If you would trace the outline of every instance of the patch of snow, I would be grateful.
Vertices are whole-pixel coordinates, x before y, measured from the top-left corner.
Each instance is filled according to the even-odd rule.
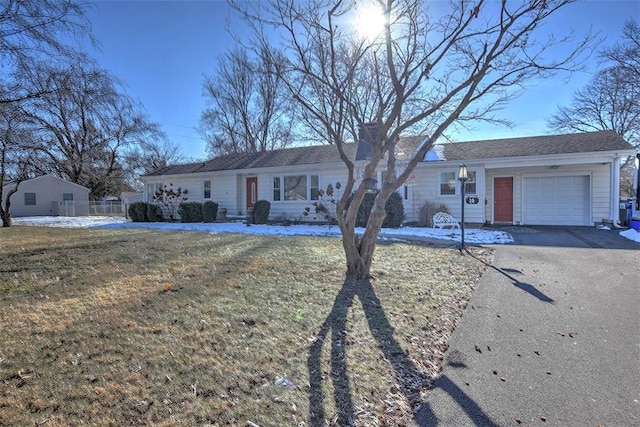
[[[148,229],[194,231],[208,232],[214,234],[225,233],[286,236],[293,235],[320,236],[338,237],[342,234],[337,226],[317,225],[292,225],[288,226],[272,225],[247,225],[241,222],[209,223],[133,223],[123,218],[105,217],[23,217],[14,219],[14,225],[25,225],[76,228],[125,229],[143,228]],[[461,238],[461,230],[423,228],[419,227],[407,227],[396,229],[382,229],[380,235],[383,239],[406,240],[413,238],[435,239],[459,242]],[[496,230],[465,229],[465,242],[472,244],[500,244],[513,242],[512,238],[508,233]],[[364,228],[357,228],[356,233],[364,233]]]
[[[35,216],[33,217],[21,217],[13,218],[12,223],[15,225],[42,226],[52,227],[73,228],[91,228],[103,225],[125,223],[129,221],[125,218],[119,217],[98,216],[80,217],[48,216]]]
[[[612,229],[608,226],[603,224],[601,224],[597,226],[598,229],[603,230],[610,230]]]
[[[629,230],[622,231],[619,233],[621,236],[634,241],[640,243],[640,232],[634,229],[627,229]]]

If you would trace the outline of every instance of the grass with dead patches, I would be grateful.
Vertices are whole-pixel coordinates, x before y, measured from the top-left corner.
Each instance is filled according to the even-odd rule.
[[[378,245],[371,287],[351,288],[344,284],[344,260],[339,238],[252,236],[141,230],[90,230],[26,227],[0,229],[0,425],[221,425],[318,425],[327,424],[386,425],[411,421],[412,408],[425,398],[430,378],[438,372],[447,340],[485,266],[471,256],[461,256],[456,250],[397,243]],[[475,253],[490,259],[490,250],[474,248]]]

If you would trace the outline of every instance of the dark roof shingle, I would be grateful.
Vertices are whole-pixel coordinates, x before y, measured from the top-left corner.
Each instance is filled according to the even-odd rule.
[[[631,145],[613,131],[599,131],[595,132],[515,138],[441,144],[444,154],[444,160],[463,160],[518,157],[548,155],[554,155],[605,151],[626,150],[634,149]]]
[[[535,156],[622,150],[633,150],[632,146],[613,131],[600,131],[584,133],[540,136],[438,144],[442,153],[442,160],[454,161],[480,159]],[[222,156],[202,162],[166,166],[145,176],[158,176],[220,171],[316,164],[340,162],[339,153],[334,145],[320,145],[318,146],[297,147],[256,153],[241,153]],[[397,147],[397,159],[408,158],[424,139],[421,135],[402,138]],[[353,159],[356,153],[357,143],[344,144],[344,150],[349,158]]]

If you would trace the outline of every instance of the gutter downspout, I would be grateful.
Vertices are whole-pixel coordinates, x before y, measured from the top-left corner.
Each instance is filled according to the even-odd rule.
[[[633,181],[633,192],[634,202],[632,205],[632,217],[635,217],[636,211],[640,210],[640,206],[637,205],[640,203],[640,175],[639,171],[640,167],[640,153],[637,153],[634,162],[634,168],[633,172],[634,176]]]
[[[619,224],[619,219],[620,187],[620,158],[616,155],[613,162],[611,164],[612,169],[610,174],[611,178],[611,198],[610,205],[611,211],[610,213],[613,225],[617,228],[625,228]]]

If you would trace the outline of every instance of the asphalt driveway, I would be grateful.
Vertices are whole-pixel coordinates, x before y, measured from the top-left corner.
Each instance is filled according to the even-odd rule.
[[[640,244],[621,238],[617,232],[584,227],[568,228],[548,228],[512,227],[507,230],[514,238],[515,244],[496,246],[496,259],[481,280],[450,342],[443,372],[418,419],[422,426],[605,426],[640,426]]]

